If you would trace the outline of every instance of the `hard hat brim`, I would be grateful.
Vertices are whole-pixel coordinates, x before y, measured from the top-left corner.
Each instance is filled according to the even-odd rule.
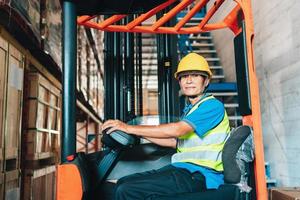
[[[175,79],[176,79],[178,80],[181,74],[189,74],[196,73],[200,75],[204,76],[208,78],[212,78],[210,77],[213,76],[205,71],[197,70],[187,70],[183,71],[175,72],[174,75]]]

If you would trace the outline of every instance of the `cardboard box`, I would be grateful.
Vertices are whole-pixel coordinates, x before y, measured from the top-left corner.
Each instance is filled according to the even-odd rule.
[[[269,192],[269,199],[272,200],[300,200],[300,187],[287,187],[285,188],[271,188]]]

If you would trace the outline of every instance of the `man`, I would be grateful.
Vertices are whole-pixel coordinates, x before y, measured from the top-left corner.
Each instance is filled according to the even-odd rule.
[[[121,178],[116,185],[115,200],[144,199],[156,199],[167,196],[181,193],[196,192],[202,191],[206,189],[218,188],[224,181],[222,172],[223,168],[221,157],[222,149],[230,131],[228,118],[225,110],[223,104],[212,96],[204,93],[205,89],[208,85],[212,75],[207,62],[203,57],[195,53],[189,53],[180,62],[175,77],[178,81],[182,92],[187,98],[187,103],[183,111],[183,117],[179,122],[157,125],[158,126],[144,125],[128,125],[118,120],[109,120],[104,123],[102,127],[103,130],[109,128],[108,134],[115,130],[121,130],[130,134],[141,136],[150,141],[159,145],[177,148],[177,152],[172,157],[172,163],[160,169],[131,175]]]

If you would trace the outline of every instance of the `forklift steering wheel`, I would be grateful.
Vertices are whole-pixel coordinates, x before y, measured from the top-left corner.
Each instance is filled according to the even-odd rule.
[[[138,144],[140,139],[135,136],[128,134],[125,132],[118,130],[116,130],[110,133],[111,134],[106,134],[107,130],[104,130],[103,132],[102,143],[110,147],[114,147],[119,146],[124,147],[136,144]]]

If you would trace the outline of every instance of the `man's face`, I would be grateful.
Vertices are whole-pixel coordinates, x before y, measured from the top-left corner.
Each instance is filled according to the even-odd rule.
[[[203,73],[195,71],[186,71],[188,72],[183,72],[178,76],[179,82],[179,84],[184,95],[187,96],[198,96],[202,94],[205,88],[208,84],[209,83],[209,79],[207,77],[203,76]]]

